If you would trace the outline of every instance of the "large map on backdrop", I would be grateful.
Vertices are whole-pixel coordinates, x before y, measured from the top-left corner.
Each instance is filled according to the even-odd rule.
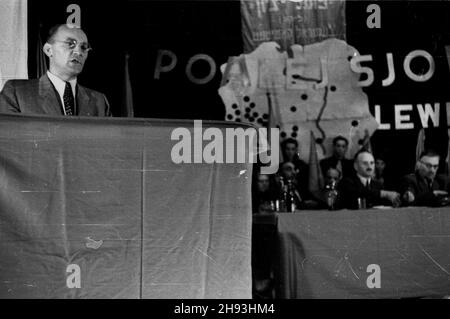
[[[374,4],[363,2],[345,2],[346,23],[342,23],[342,2],[318,1],[255,1],[241,1],[243,39],[245,44],[243,54],[231,57],[221,68],[223,78],[219,92],[226,107],[226,119],[230,121],[246,122],[261,126],[280,127],[282,138],[293,137],[300,141],[300,156],[307,161],[309,157],[310,130],[314,133],[320,156],[329,156],[331,149],[331,139],[337,135],[344,135],[350,142],[349,158],[371,137],[373,150],[387,160],[390,173],[400,176],[411,172],[414,168],[416,142],[419,130],[425,128],[425,146],[436,149],[444,159],[447,153],[447,134],[450,78],[448,54],[444,47],[449,45],[448,28],[448,15],[450,7],[448,2],[378,2]],[[308,29],[316,26],[344,28],[345,37],[331,32],[319,32],[319,37]],[[299,27],[287,22],[293,21],[308,23]],[[288,40],[284,35],[296,35]],[[314,11],[313,17],[306,17]]]
[[[228,65],[223,67],[225,80],[219,92],[227,108],[227,120],[247,122],[262,126],[280,127],[282,138],[292,137],[302,142],[299,152],[301,158],[308,161],[309,157],[310,131],[317,137],[321,158],[328,154],[332,140],[336,135],[344,135],[350,142],[350,157],[362,146],[358,142],[371,134],[378,128],[378,123],[369,111],[367,96],[358,85],[359,75],[352,71],[348,57],[358,56],[358,52],[342,40],[330,39],[306,46],[294,45],[290,48],[293,54],[290,58],[287,51],[280,51],[278,44],[274,42],[264,43],[251,53],[230,60]]]

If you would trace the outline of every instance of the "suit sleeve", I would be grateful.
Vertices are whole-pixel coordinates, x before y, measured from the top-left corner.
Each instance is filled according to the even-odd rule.
[[[304,200],[307,199],[311,199],[312,195],[309,191],[309,165],[304,162],[300,161],[300,173],[298,177],[298,179],[299,185],[298,183],[299,188],[298,190],[300,195]]]
[[[420,206],[434,206],[436,203],[437,198],[436,197],[432,191],[431,191],[423,193],[415,194],[415,200],[413,204],[413,205]]]
[[[411,203],[404,203],[414,206],[433,206],[436,201],[436,198],[433,191],[423,192],[419,192],[417,182],[408,176],[407,176],[402,179],[400,189],[400,195],[402,196],[408,191],[412,192],[414,196],[415,200]]]
[[[410,190],[411,191],[415,188],[411,180],[406,176],[402,178],[400,182],[399,192],[402,196],[406,191]],[[415,193],[414,191],[413,193]]]
[[[0,113],[20,113],[20,109],[17,100],[15,92],[15,88],[12,83],[11,81],[7,81],[4,86],[3,89],[0,94]]]
[[[352,201],[350,197],[349,199],[348,193],[349,185],[348,187],[348,182],[344,177],[338,184],[337,191],[338,189],[337,206],[340,209],[348,208],[349,209],[355,209],[356,207],[355,206],[357,205],[352,204]]]

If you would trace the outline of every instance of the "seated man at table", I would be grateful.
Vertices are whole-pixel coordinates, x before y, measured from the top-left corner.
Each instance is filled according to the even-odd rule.
[[[296,207],[301,207],[302,203],[307,196],[308,193],[306,188],[302,185],[304,185],[300,179],[298,172],[293,162],[288,161],[281,164],[279,171],[275,176],[277,192],[279,200],[284,200],[283,196],[284,192],[288,192],[292,190],[294,197]],[[290,185],[293,189],[288,189]]]
[[[386,168],[387,164],[385,159],[383,155],[378,155],[376,156],[375,157],[375,174],[374,179],[380,182],[382,186],[387,188],[389,189],[393,188],[389,177],[386,173]]]
[[[253,201],[252,205],[253,209],[253,213],[263,213],[273,211],[275,208],[271,206],[275,205],[275,201],[278,199],[272,176],[266,174],[258,173],[256,178],[255,185],[253,192]]]
[[[339,135],[333,139],[333,154],[329,157],[321,160],[320,165],[323,172],[327,172],[329,168],[333,168],[338,170],[342,177],[348,177],[354,175],[353,164],[351,160],[345,158],[348,148],[348,140],[344,137]]]
[[[332,184],[337,190],[337,184],[338,186],[341,179],[341,172],[334,168],[330,167],[326,172],[324,176],[324,186],[319,192],[314,194],[314,196],[318,203],[316,209],[328,209],[330,204],[329,202],[330,198],[330,193],[332,191],[331,196],[333,196],[332,201],[337,200],[333,195],[333,189]]]
[[[400,196],[397,192],[384,190],[379,182],[373,179],[375,171],[374,166],[374,158],[372,154],[366,150],[362,150],[357,153],[354,158],[354,168],[356,172],[356,175],[344,178],[339,182],[338,189],[338,207],[343,208],[352,209],[369,208],[380,205],[387,205],[397,207],[400,205]]]
[[[294,165],[297,185],[301,196],[303,196],[308,187],[309,167],[307,163],[300,159],[299,154],[299,148],[300,146],[297,140],[292,138],[286,138],[281,144],[281,150],[283,158],[283,162],[290,162]],[[284,165],[281,163],[280,168]]]
[[[449,179],[445,176],[436,174],[439,166],[440,155],[432,150],[426,150],[420,155],[419,160],[416,164],[416,172],[403,177],[400,188],[404,205],[419,206],[446,206],[449,202],[448,192],[450,191],[450,186]]]

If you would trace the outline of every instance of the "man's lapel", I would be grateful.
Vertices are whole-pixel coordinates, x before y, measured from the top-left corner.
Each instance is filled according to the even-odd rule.
[[[90,108],[90,97],[86,90],[83,86],[77,84],[77,96],[76,115],[83,116],[92,116],[96,114],[92,114],[92,108]]]
[[[431,190],[426,179],[422,177],[418,174],[417,173],[418,178],[418,182],[419,192],[427,192]]]
[[[46,114],[53,115],[62,115],[62,108],[60,100],[57,92],[53,85],[46,74],[45,74],[39,78],[39,94],[41,101],[39,102]]]
[[[356,182],[358,186],[358,188],[362,190],[365,189],[365,186],[361,180],[358,175],[356,175],[352,177]]]
[[[435,190],[439,190],[440,189],[439,185],[439,181],[438,183],[436,176],[433,180],[432,184],[431,185],[431,191]]]

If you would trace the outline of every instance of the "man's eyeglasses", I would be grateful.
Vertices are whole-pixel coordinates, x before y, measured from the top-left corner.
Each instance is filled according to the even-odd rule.
[[[435,165],[421,161],[419,162],[421,163],[427,167],[427,169],[433,169],[431,168],[438,169],[439,167],[438,163],[437,165]]]
[[[73,39],[68,39],[70,40],[63,41],[57,40],[53,40],[56,42],[64,43],[67,47],[68,49],[72,50],[76,48],[78,44],[78,41]],[[79,44],[82,52],[88,52],[93,49],[92,48],[89,43],[85,42],[83,42]]]

